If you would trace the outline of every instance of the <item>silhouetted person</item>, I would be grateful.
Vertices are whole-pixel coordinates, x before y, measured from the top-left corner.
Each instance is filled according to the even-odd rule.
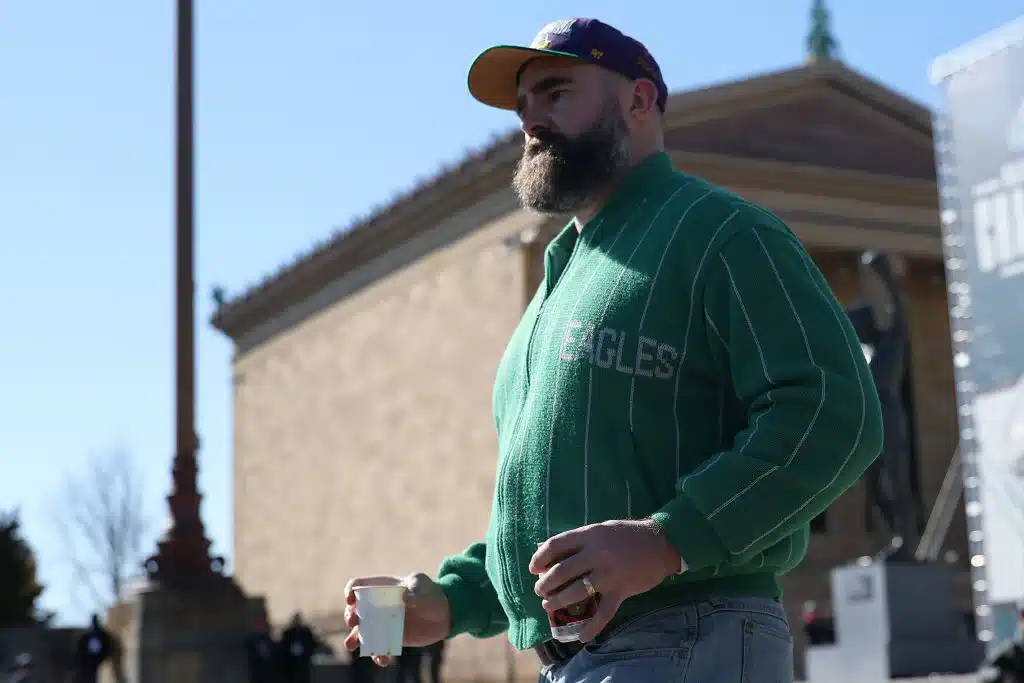
[[[112,655],[112,639],[110,635],[103,627],[98,616],[94,614],[91,618],[90,627],[77,639],[74,658],[74,683],[96,683],[100,666]]]
[[[277,645],[271,636],[269,626],[265,619],[261,618],[246,639],[247,664],[248,676],[250,683],[277,683],[280,679],[280,665]]]
[[[303,621],[299,613],[295,613],[288,627],[283,631],[280,641],[280,650],[283,679],[286,683],[309,683],[311,679],[311,661],[317,647],[317,640],[312,631]]]
[[[430,683],[440,683],[443,664],[446,640],[441,640],[424,648],[428,656],[430,675]]]
[[[31,655],[26,653],[22,653],[16,656],[9,670],[8,683],[37,683],[33,661]]]
[[[880,517],[892,535],[892,559],[911,559],[919,541],[917,506],[911,476],[911,449],[908,416],[902,390],[907,371],[909,348],[909,327],[902,292],[888,256],[880,252],[867,251],[862,256],[860,266],[861,302],[846,311],[861,342],[874,348],[869,365],[881,405],[883,421],[883,446],[881,454],[871,465],[865,475],[869,504]]]
[[[349,676],[348,680],[352,683],[373,683],[377,670],[376,666],[369,657],[361,657],[359,647],[351,653],[351,660],[349,664]]]
[[[835,644],[835,636],[834,629],[827,623],[818,616],[815,601],[808,601],[804,603],[802,614],[803,629],[808,645],[813,646]]]
[[[418,647],[409,647],[407,646],[402,648],[402,653],[397,659],[397,670],[399,683],[422,683],[422,670],[423,660],[426,653],[424,648]]]

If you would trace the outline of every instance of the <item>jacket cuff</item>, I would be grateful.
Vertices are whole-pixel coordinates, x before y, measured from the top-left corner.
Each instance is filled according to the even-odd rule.
[[[683,494],[679,494],[663,507],[651,516],[669,542],[680,554],[686,571],[695,571],[716,566],[728,560],[731,555],[718,536],[711,524],[696,507],[690,499]]]
[[[488,601],[480,596],[480,586],[463,578],[457,574],[452,573],[439,577],[436,582],[442,589],[447,599],[449,608],[451,625],[449,639],[461,634],[486,631],[490,624],[491,618],[486,607]]]

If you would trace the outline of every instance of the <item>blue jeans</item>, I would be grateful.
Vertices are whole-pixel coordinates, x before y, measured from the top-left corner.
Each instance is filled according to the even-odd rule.
[[[785,612],[780,601],[766,598],[722,598],[668,607],[637,617],[590,643],[567,662],[543,668],[539,683],[790,683],[793,679],[793,642]]]

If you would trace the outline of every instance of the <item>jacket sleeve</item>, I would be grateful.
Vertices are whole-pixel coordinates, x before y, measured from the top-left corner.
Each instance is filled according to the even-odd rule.
[[[442,562],[439,570],[438,581],[448,599],[452,625],[449,639],[464,632],[479,638],[488,638],[504,632],[508,627],[508,619],[498,600],[496,591],[486,571],[486,543],[479,542],[471,545],[461,554],[447,557]]]
[[[765,218],[741,224],[705,265],[703,308],[706,338],[730,379],[733,397],[747,414],[746,426],[736,436],[730,448],[709,458],[703,465],[677,483],[677,496],[652,516],[681,555],[690,571],[728,563],[744,563],[787,537],[821,513],[864,472],[881,451],[882,427],[879,399],[853,327],[817,267],[785,224]]]

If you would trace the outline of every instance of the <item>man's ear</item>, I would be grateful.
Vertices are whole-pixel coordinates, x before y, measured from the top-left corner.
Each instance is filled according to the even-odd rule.
[[[630,110],[631,115],[636,117],[645,119],[657,113],[657,105],[658,93],[657,88],[652,81],[645,79],[640,79],[634,82],[631,99]]]

